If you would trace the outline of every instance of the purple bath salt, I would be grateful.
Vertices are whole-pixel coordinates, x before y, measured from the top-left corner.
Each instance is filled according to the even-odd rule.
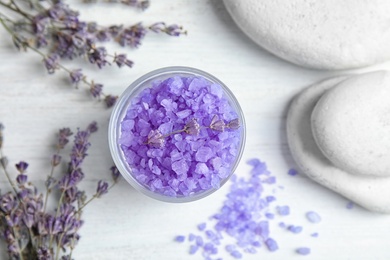
[[[223,181],[229,177],[239,154],[241,143],[241,133],[238,113],[229,101],[222,86],[211,82],[201,76],[173,76],[164,80],[157,80],[151,83],[139,93],[131,99],[125,115],[121,123],[121,133],[119,141],[124,156],[131,169],[131,174],[139,184],[156,193],[167,196],[176,197],[189,196],[213,189],[218,189]],[[267,182],[275,182],[272,178]],[[256,171],[260,171],[260,165]]]
[[[176,236],[175,239],[176,242],[180,242],[180,243],[185,241],[185,236],[179,235],[180,236]]]
[[[290,214],[290,210],[289,206],[277,206],[276,209],[279,215],[284,216],[288,215]]]
[[[354,207],[354,203],[353,202],[349,202],[346,204],[346,208],[348,209],[352,209]]]
[[[197,224],[199,225],[197,227],[199,231],[204,231],[206,227],[206,223],[202,222],[204,223]]]
[[[277,250],[278,250],[278,246],[277,242],[273,239],[272,238],[268,238],[265,242],[266,245],[269,251],[273,252]]]
[[[321,218],[319,214],[313,211],[310,211],[306,213],[306,218],[307,218],[309,222],[313,223],[317,223],[321,222]]]
[[[297,249],[296,248],[296,252],[301,255],[309,255],[311,253],[311,249],[307,247],[301,247]]]
[[[292,169],[289,170],[288,173],[290,176],[294,176],[298,175],[298,171],[292,168]]]
[[[297,234],[302,232],[303,228],[300,226],[289,225],[287,229],[293,233]]]

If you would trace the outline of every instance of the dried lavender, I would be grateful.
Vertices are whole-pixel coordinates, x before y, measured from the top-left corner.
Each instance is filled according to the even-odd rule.
[[[107,107],[113,106],[119,97],[103,93],[103,84],[94,82],[85,75],[80,68],[70,69],[61,64],[63,60],[71,60],[80,57],[101,69],[107,65],[115,64],[119,67],[133,67],[133,62],[124,54],[110,54],[102,44],[109,41],[117,42],[121,46],[128,46],[135,49],[140,46],[143,39],[148,32],[163,33],[172,36],[179,36],[187,33],[180,25],[168,25],[162,22],[157,22],[149,26],[139,23],[129,26],[118,25],[102,26],[97,23],[80,20],[78,11],[71,9],[64,1],[34,0],[12,0],[8,2],[0,0],[0,23],[10,35],[15,46],[19,50],[32,50],[43,58],[43,63],[49,74],[54,74],[57,70],[61,70],[68,74],[70,83],[76,86],[81,84],[87,87],[93,97],[99,100],[103,100]],[[122,0],[123,4],[144,10],[149,7],[150,2],[146,0]],[[5,14],[12,13],[12,18]],[[116,2],[111,0],[107,2]]]
[[[62,160],[61,153],[73,134],[69,128],[59,129],[56,152],[51,159],[51,170],[45,184],[47,192],[41,193],[28,179],[28,163],[23,161],[19,162],[15,166],[18,173],[13,181],[7,166],[7,160],[3,153],[2,147],[3,133],[3,127],[0,123],[0,157],[1,167],[12,188],[12,192],[0,193],[0,236],[6,242],[9,259],[61,259],[72,259],[72,253],[80,237],[78,233],[84,222],[82,215],[84,209],[91,201],[104,195],[118,182],[119,172],[114,165],[111,169],[113,181],[111,185],[103,180],[98,181],[96,191],[88,201],[85,191],[79,190],[78,185],[84,177],[84,173],[81,167],[90,146],[89,138],[98,128],[94,121],[84,130],[78,129],[75,134],[69,162],[67,162],[67,170],[57,177],[54,174]],[[47,203],[50,196],[57,202],[56,208],[50,210]]]

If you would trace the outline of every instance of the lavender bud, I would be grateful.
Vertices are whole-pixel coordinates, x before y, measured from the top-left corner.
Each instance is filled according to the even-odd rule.
[[[115,165],[110,168],[112,175],[112,179],[113,177],[114,182],[117,182],[119,177],[120,177],[120,173],[116,166]]]
[[[93,97],[98,98],[102,93],[103,85],[101,84],[95,83],[93,81],[90,87],[90,93],[91,93]]]
[[[75,84],[79,83],[84,77],[82,73],[80,72],[83,70],[79,69],[77,69],[70,72],[70,78],[72,83]]]
[[[2,156],[4,157],[0,158],[0,162],[4,169],[5,168],[6,168],[8,164],[8,160],[7,157]]]
[[[164,140],[163,136],[159,130],[151,130],[148,135],[148,138],[147,143],[156,148],[160,148],[164,147],[165,143],[165,138]]]
[[[53,167],[54,167],[60,164],[62,157],[60,155],[56,154],[52,156],[52,158],[51,163]]]
[[[20,185],[24,185],[27,181],[28,178],[27,175],[21,174],[19,174],[16,179],[17,183]]]
[[[59,62],[60,58],[60,56],[58,54],[54,53],[52,53],[44,59],[44,64],[49,74],[53,74],[58,67]]]
[[[104,100],[104,101],[106,104],[107,108],[109,108],[113,106],[113,104],[114,106],[118,98],[118,96],[107,95]]]
[[[104,181],[100,180],[98,183],[97,189],[96,192],[96,197],[98,198],[107,193],[108,191],[108,183]]]
[[[200,126],[196,119],[194,118],[193,118],[186,124],[184,129],[187,134],[194,135],[196,136],[197,135],[200,133]]]
[[[10,192],[7,193],[1,196],[0,201],[0,207],[5,213],[9,213],[10,212],[15,208],[17,207],[17,202],[15,196]]]
[[[218,115],[214,115],[211,122],[209,128],[218,131],[223,132],[225,127],[225,124],[223,120],[219,120],[219,119]]]
[[[226,126],[228,128],[235,130],[239,128],[240,126],[238,118],[237,118],[235,119],[234,119],[228,122]]]
[[[25,172],[28,166],[28,163],[24,162],[25,161],[20,161],[19,163],[15,165],[17,169],[21,174]]]
[[[37,256],[38,260],[52,260],[53,258],[53,257],[50,250],[48,248],[44,247],[39,247],[37,251]]]
[[[117,54],[119,55],[115,55],[114,59],[114,63],[116,63],[119,68],[120,66],[120,68],[124,66],[127,66],[131,68],[133,66],[133,62],[132,61],[127,59],[127,55],[125,54]]]
[[[90,123],[87,128],[87,130],[90,134],[91,133],[97,132],[98,128],[97,126],[97,122],[95,121],[91,123]]]
[[[5,218],[8,226],[13,227],[17,226],[19,225],[22,218],[23,212],[21,209],[17,209],[10,214],[11,215],[6,215]]]

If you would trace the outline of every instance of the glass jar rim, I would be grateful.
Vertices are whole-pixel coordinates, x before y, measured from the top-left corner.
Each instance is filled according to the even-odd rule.
[[[242,110],[236,98],[229,88],[221,81],[212,75],[204,71],[190,67],[180,66],[172,66],[154,70],[142,76],[136,80],[122,93],[112,111],[108,129],[108,137],[110,152],[116,166],[121,174],[128,183],[138,191],[149,197],[162,201],[169,202],[188,202],[198,200],[207,196],[213,193],[219,189],[211,188],[207,190],[186,196],[182,196],[174,197],[151,191],[137,181],[131,172],[131,168],[126,161],[124,154],[119,143],[121,131],[121,123],[130,104],[131,98],[135,96],[146,87],[151,86],[146,83],[156,80],[165,76],[168,78],[177,75],[181,75],[200,76],[213,83],[219,84],[223,89],[229,101],[238,115],[241,125],[240,146],[234,163],[232,163],[231,172],[225,179],[221,180],[220,187],[222,187],[230,178],[236,169],[241,158],[244,149],[246,137],[245,120]]]

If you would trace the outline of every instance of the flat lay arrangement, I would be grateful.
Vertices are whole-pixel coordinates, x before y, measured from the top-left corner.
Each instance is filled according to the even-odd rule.
[[[321,259],[389,259],[390,214],[390,74],[388,21],[390,17],[390,5],[385,1],[337,1],[297,0],[287,3],[280,1],[147,1],[70,1],[0,0],[0,110],[0,259],[259,259],[287,259],[294,258]]]

